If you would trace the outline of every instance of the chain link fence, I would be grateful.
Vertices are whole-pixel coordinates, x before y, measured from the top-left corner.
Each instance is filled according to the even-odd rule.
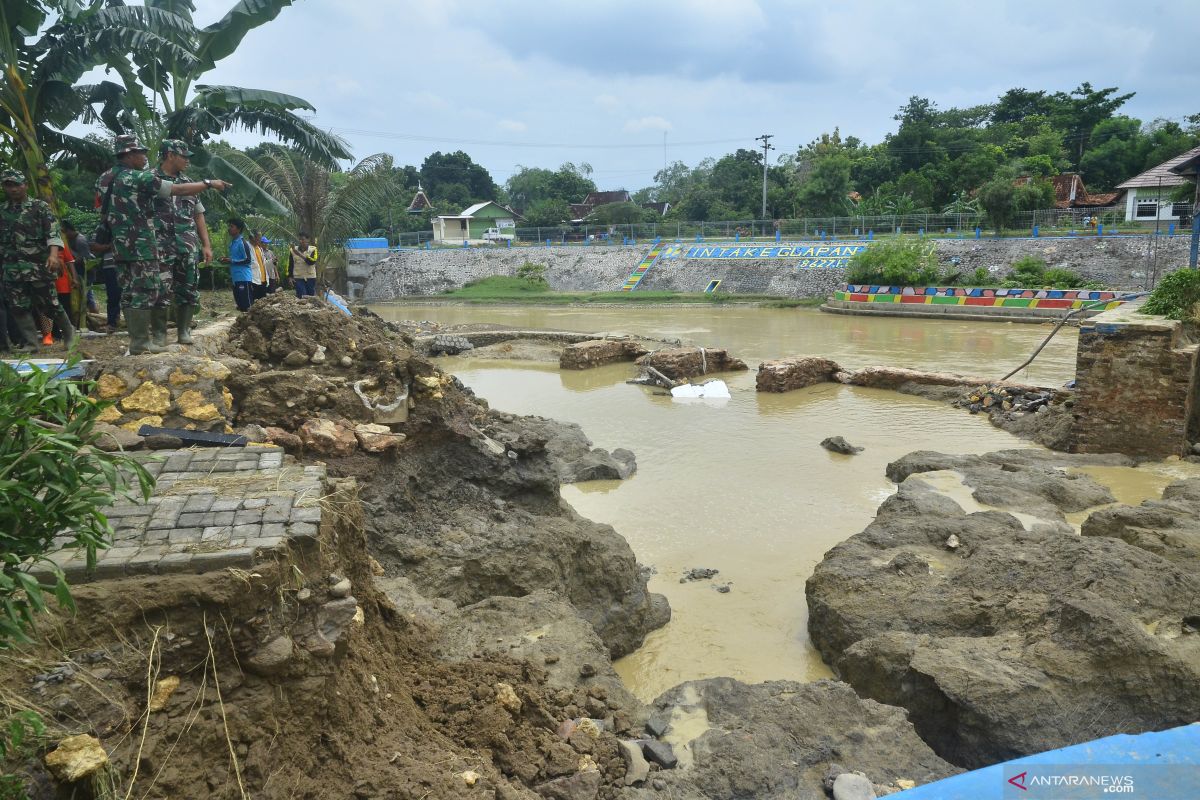
[[[960,238],[996,235],[983,215],[976,213],[946,214],[921,213],[917,214],[705,222],[665,220],[661,222],[600,225],[564,225],[505,229],[515,234],[514,246],[604,246],[656,240],[685,242],[704,240],[755,241],[875,238],[887,235],[906,234]],[[1102,225],[1105,233],[1181,233],[1190,221],[1191,205],[1176,203],[1172,210],[1182,216],[1179,222],[1126,222],[1124,205],[1089,209],[1045,209],[1018,213],[1001,235],[1013,237],[1043,236],[1094,233]],[[431,230],[398,234],[398,245],[404,247],[428,247],[434,245]],[[462,242],[443,242],[438,247],[462,246]]]

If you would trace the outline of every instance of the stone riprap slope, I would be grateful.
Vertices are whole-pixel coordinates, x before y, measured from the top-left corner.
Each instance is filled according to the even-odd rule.
[[[650,244],[634,246],[481,248],[399,252],[377,265],[367,281],[363,295],[366,302],[382,302],[406,296],[436,295],[492,275],[513,275],[526,261],[545,266],[548,283],[556,291],[618,291],[651,248]],[[1050,268],[1064,268],[1114,289],[1142,289],[1150,265],[1146,252],[1154,246],[1151,237],[1089,237],[1069,238],[1011,239],[955,239],[935,240],[941,267],[969,273],[980,267],[991,270],[999,281],[1014,261],[1024,256],[1041,257]],[[648,270],[636,291],[703,292],[711,280],[720,280],[718,293],[765,294],[787,297],[825,297],[846,280],[844,268],[796,269],[796,259],[689,259],[682,256],[673,259],[661,258]],[[1157,243],[1157,262],[1160,276],[1187,262],[1188,237],[1162,237]]]
[[[435,295],[459,288],[473,281],[496,275],[511,276],[527,262],[544,266],[546,279],[554,291],[617,291],[648,251],[649,247],[613,246],[589,248],[464,248],[460,250],[400,251],[376,266],[364,289],[365,302],[387,301],[406,296]]]

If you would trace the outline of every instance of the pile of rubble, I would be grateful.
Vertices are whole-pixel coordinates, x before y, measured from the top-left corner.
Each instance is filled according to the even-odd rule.
[[[1015,411],[1021,413],[1035,413],[1053,402],[1057,393],[1047,389],[1028,389],[1011,385],[991,384],[983,384],[973,389],[953,404],[957,407],[966,409],[974,415],[982,412],[991,413]]]

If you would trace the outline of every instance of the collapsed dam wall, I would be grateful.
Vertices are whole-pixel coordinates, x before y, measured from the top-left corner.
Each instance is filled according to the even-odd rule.
[[[619,291],[655,246],[649,244],[636,246],[471,248],[447,250],[408,250],[396,252],[355,279],[364,301],[383,302],[409,296],[438,295],[492,275],[512,275],[527,262],[544,266],[546,278],[555,291]],[[850,256],[868,242],[749,243],[666,244],[660,251],[634,291],[703,292],[716,280],[716,293],[765,294],[787,297],[824,297],[846,280],[845,267]],[[1044,259],[1049,267],[1067,269],[1114,289],[1143,289],[1156,269],[1160,276],[1186,263],[1189,240],[1185,236],[1084,237],[1024,239],[935,239],[938,258],[944,268],[968,273],[987,268],[999,281],[1015,260],[1030,255]]]

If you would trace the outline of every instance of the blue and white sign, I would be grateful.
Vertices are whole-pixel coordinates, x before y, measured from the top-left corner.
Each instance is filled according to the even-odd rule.
[[[866,244],[848,244],[795,244],[762,246],[754,245],[731,246],[717,245],[697,245],[689,247],[684,254],[686,259],[731,260],[754,260],[797,259],[796,268],[845,268],[850,258],[867,248]]]

